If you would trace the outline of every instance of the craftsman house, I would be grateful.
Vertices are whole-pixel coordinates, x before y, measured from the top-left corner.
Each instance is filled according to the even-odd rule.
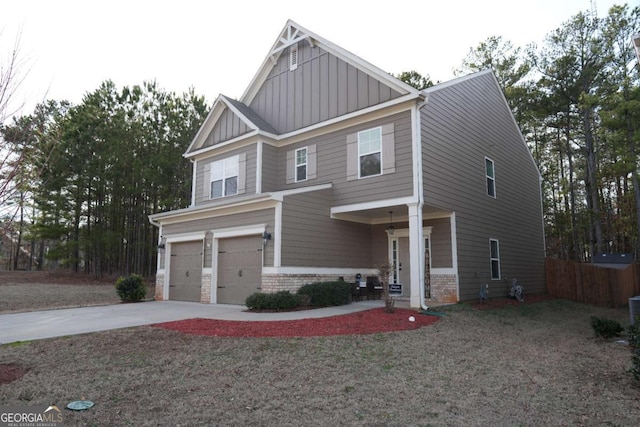
[[[348,281],[377,274],[377,266],[388,260],[395,266],[390,279],[399,298],[413,307],[478,298],[480,285],[487,282],[492,296],[506,296],[508,288],[507,278],[517,277],[528,293],[544,291],[544,250],[540,175],[492,71],[479,72],[419,91],[355,55],[326,40],[289,20],[243,95],[237,100],[220,95],[184,156],[193,162],[192,202],[188,208],[152,215],[149,220],[160,229],[156,298],[219,303],[242,304],[251,293],[295,290],[304,283],[343,278]]]

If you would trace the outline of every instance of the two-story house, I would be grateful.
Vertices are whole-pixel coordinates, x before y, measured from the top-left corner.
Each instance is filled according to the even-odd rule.
[[[295,290],[304,283],[377,274],[377,267],[388,260],[395,266],[389,281],[401,285],[401,296],[413,307],[478,298],[481,283],[487,282],[493,296],[505,296],[509,288],[505,278],[517,277],[529,292],[544,292],[544,241],[539,173],[493,73],[487,70],[419,91],[351,53],[289,20],[242,97],[236,101],[220,94],[184,156],[193,162],[192,202],[189,208],[151,215],[150,221],[160,229],[156,298],[221,303],[242,304],[251,293]]]

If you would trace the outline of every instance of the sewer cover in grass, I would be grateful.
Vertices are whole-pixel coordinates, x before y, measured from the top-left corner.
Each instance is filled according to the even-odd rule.
[[[80,400],[69,403],[66,408],[76,411],[82,411],[90,408],[95,405],[92,401],[84,400]]]

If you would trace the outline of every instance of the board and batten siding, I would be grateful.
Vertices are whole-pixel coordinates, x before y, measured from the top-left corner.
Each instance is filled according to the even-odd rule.
[[[242,135],[251,131],[244,121],[239,118],[234,112],[227,108],[221,113],[221,114],[218,120],[202,146],[205,147],[214,145]]]
[[[421,110],[422,130],[424,189],[425,204],[452,211],[456,214],[460,294],[462,300],[477,298],[483,274],[490,278],[490,239],[498,239],[500,248],[501,275],[510,279],[516,277],[529,293],[544,292],[544,241],[542,224],[539,173],[492,75],[485,73],[461,82],[429,93],[429,101]],[[485,156],[494,161],[496,198],[488,196],[486,187]],[[488,281],[496,296],[507,293],[507,282],[502,281]]]
[[[288,189],[327,183],[333,183],[333,195],[332,206],[368,202],[388,198],[408,196],[413,194],[411,123],[410,111],[406,111],[385,118],[372,121],[283,147],[278,154],[277,181],[280,189]],[[394,132],[395,172],[361,179],[347,180],[347,137],[360,131],[385,125],[393,123]],[[296,183],[286,184],[286,170],[287,152],[314,144],[316,148],[316,178]]]
[[[286,196],[284,200],[282,212],[282,256],[281,261],[283,266],[294,267],[362,268],[370,268],[372,263],[371,226],[363,224],[337,220],[330,218],[330,209],[332,196],[331,189]]]
[[[245,185],[245,189],[243,193],[239,193],[237,196],[256,193],[256,168],[257,152],[256,145],[251,145],[216,156],[200,160],[196,163],[197,167],[196,172],[195,199],[195,206],[212,202],[205,190],[209,184],[205,183],[210,179],[207,166],[213,162],[234,156],[242,153],[246,153],[245,174],[244,180]],[[231,200],[234,196],[227,196],[222,198],[212,199],[215,200]]]
[[[318,47],[311,47],[307,41],[300,41],[298,45],[298,67],[291,72],[289,68],[290,47],[284,50],[257,94],[249,103],[249,107],[280,133],[286,133],[393,99],[400,96],[398,92],[339,58]]]

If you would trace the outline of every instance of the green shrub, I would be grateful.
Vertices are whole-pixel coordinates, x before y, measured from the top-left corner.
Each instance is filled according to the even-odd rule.
[[[254,293],[246,299],[245,304],[250,310],[273,310],[277,311],[282,310],[290,310],[299,306],[300,300],[297,295],[292,294],[288,291],[281,291],[274,293]]]
[[[142,276],[136,274],[132,274],[126,277],[119,277],[116,282],[115,285],[118,295],[123,302],[136,302],[140,301],[146,297],[147,289],[143,281]]]
[[[619,336],[624,329],[619,322],[610,319],[591,316],[590,318],[592,327],[595,335],[605,338],[610,338]]]
[[[630,348],[632,352],[632,360],[633,366],[631,370],[636,380],[640,380],[640,316],[636,316],[635,324],[628,327],[628,339]]]
[[[336,281],[334,282],[320,282],[303,285],[298,291],[298,295],[306,295],[309,299],[310,306],[315,307],[334,306],[345,305],[351,303],[351,286],[349,283],[341,281]]]

